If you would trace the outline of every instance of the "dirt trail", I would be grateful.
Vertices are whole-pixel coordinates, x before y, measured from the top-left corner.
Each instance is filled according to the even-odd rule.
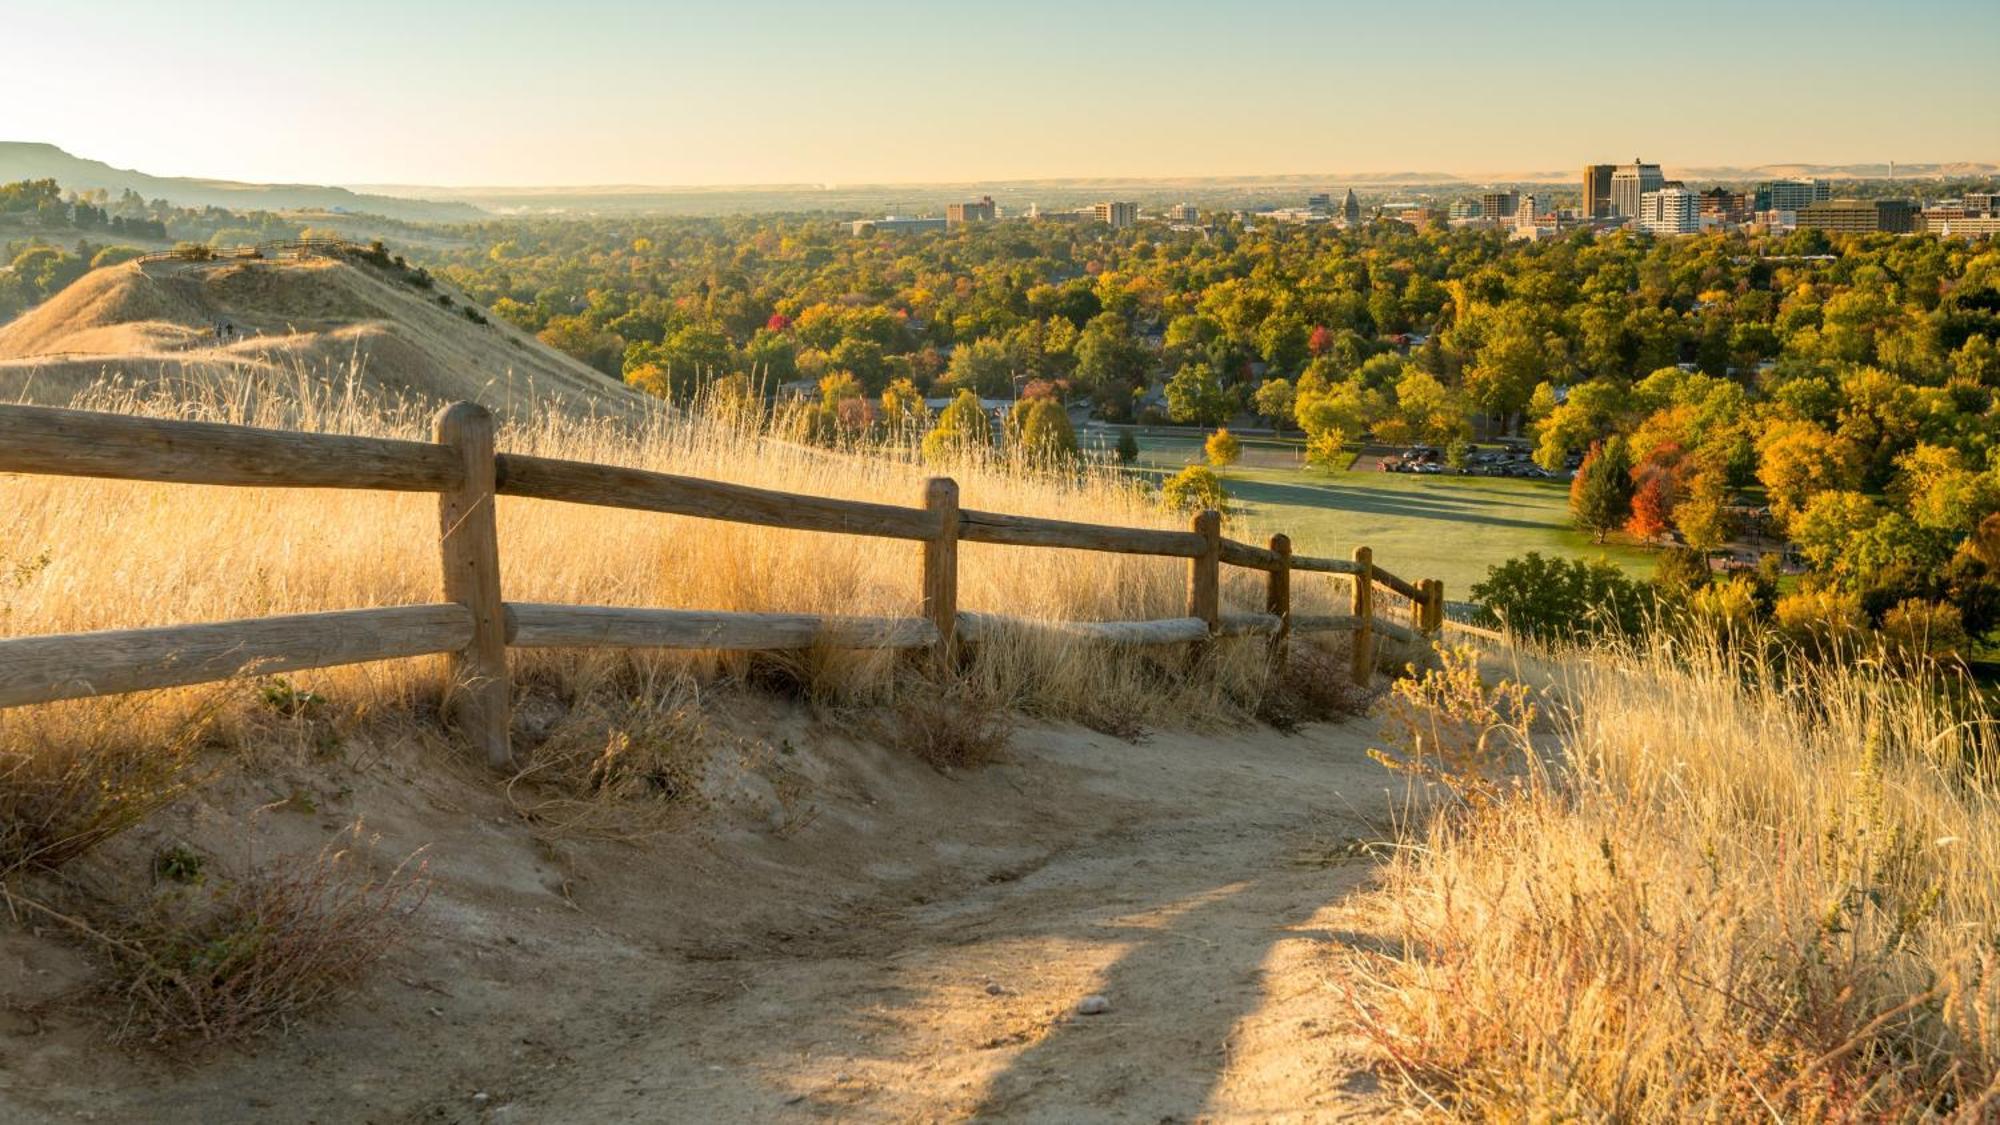
[[[1161,734],[1139,744],[1065,727],[1023,730],[1005,763],[952,777],[792,717],[770,727],[817,803],[780,832],[769,815],[686,833],[665,845],[579,852],[556,862],[478,802],[491,786],[415,786],[403,775],[355,786],[355,797],[393,844],[430,844],[440,878],[423,937],[397,956],[370,992],[258,1051],[183,1068],[131,1060],[92,1042],[89,1024],[54,1022],[31,1038],[0,1042],[0,1116],[12,1120],[491,1122],[934,1121],[1334,1121],[1378,1117],[1383,1109],[1325,976],[1334,944],[1366,939],[1339,929],[1340,899],[1369,875],[1344,842],[1381,838],[1389,809],[1390,775],[1364,757],[1374,726],[1362,720],[1297,733]],[[1078,1015],[1077,1002],[1098,994],[1110,1004],[1103,1014]]]
[[[1379,832],[1386,787],[1381,769],[1361,759],[1354,730],[1321,731],[1296,738],[1161,738],[1146,746],[1097,746],[1076,799],[1123,812],[1075,844],[1023,869],[1003,871],[939,900],[846,924],[819,938],[771,952],[720,952],[698,975],[635,1010],[631,1028],[569,1049],[574,1062],[518,1091],[492,1120],[642,1122],[801,1119],[1238,1120],[1336,1120],[1380,1111],[1365,1095],[1374,1084],[1340,1036],[1335,1004],[1322,985],[1317,946],[1351,938],[1327,922],[1341,896],[1366,878],[1366,864],[1337,859],[1345,838]],[[1102,1015],[1076,1014],[1078,1001],[1099,994],[1111,1005]]]

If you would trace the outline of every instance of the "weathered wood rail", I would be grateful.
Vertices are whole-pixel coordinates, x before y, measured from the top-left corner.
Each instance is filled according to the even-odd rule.
[[[634,647],[755,651],[823,646],[928,651],[941,661],[1008,628],[1050,631],[1085,641],[1130,645],[1209,644],[1226,637],[1264,637],[1278,654],[1293,635],[1337,631],[1353,633],[1352,677],[1365,686],[1374,674],[1378,638],[1417,644],[1446,627],[1442,583],[1407,581],[1376,566],[1366,546],[1346,560],[1297,555],[1283,534],[1261,547],[1222,538],[1219,512],[1199,512],[1185,531],[1106,526],[961,508],[955,481],[932,478],[916,508],[803,495],[638,469],[495,452],[495,419],[483,407],[460,402],[438,413],[431,442],[305,433],[28,406],[0,406],[0,471],[230,486],[431,491],[439,496],[442,603],[162,627],[0,639],[0,707],[187,685],[236,677],[434,654],[450,656],[453,718],[460,729],[495,766],[511,760],[508,647]],[[907,619],[513,603],[502,598],[496,497],[517,496],[801,530],[911,540],[921,545],[920,613]],[[1146,621],[1032,622],[958,609],[958,560],[960,542],[1147,555],[1188,560],[1186,616]],[[1349,614],[1293,615],[1292,578],[1297,571],[1350,577]],[[1223,612],[1220,568],[1226,565],[1267,573],[1263,612]],[[1378,585],[1408,600],[1408,625],[1382,617],[1374,595]]]

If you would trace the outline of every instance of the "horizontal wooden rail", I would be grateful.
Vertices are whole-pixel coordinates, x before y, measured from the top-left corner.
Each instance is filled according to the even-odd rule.
[[[1440,626],[1445,631],[1491,642],[1505,644],[1510,642],[1506,633],[1461,622],[1446,617],[1441,619]]]
[[[1346,560],[1309,556],[1294,556],[1291,562],[1291,569],[1315,572],[1355,575],[1360,572],[1359,566],[1350,560]]]
[[[457,487],[464,477],[461,465],[448,448],[428,442],[271,430],[244,426],[30,406],[10,406],[0,411],[0,471],[215,485],[365,489],[438,492]]]
[[[1279,554],[1271,550],[1223,538],[1220,542],[1220,561],[1226,564],[1269,572],[1277,569],[1280,564]]]
[[[1290,626],[1292,633],[1319,633],[1352,631],[1360,620],[1352,614],[1333,614],[1331,615],[1293,615]]]
[[[1425,596],[1418,586],[1375,566],[1372,570],[1372,576],[1374,580],[1408,599],[1412,601],[1422,601]]]
[[[1249,635],[1276,636],[1284,623],[1279,615],[1266,613],[1226,613],[1221,615],[1218,631],[1219,636],[1240,636]]]
[[[472,636],[471,614],[455,603],[280,616],[206,624],[0,639],[0,707],[187,685],[233,678],[243,674],[268,674],[446,652],[464,647]]]
[[[1192,532],[1104,526],[1051,519],[962,510],[959,537],[963,541],[1022,546],[1073,549],[1186,558],[1198,557],[1206,547],[1203,537]]]
[[[1181,644],[1206,641],[1210,638],[1207,623],[1200,618],[1190,617],[1135,621],[1045,621],[979,613],[960,613],[958,625],[959,637],[972,642],[989,641],[1010,630],[1028,633],[1049,633],[1087,641],[1131,645]]]
[[[737,484],[643,470],[515,454],[499,454],[496,486],[499,494],[648,511],[790,529],[918,540],[933,538],[937,518],[923,509],[782,492]]]
[[[827,617],[803,614],[740,613],[597,606],[507,603],[507,642],[514,647],[609,647],[720,650],[778,650],[816,647],[906,649],[927,648],[939,640],[938,630],[924,618]]]

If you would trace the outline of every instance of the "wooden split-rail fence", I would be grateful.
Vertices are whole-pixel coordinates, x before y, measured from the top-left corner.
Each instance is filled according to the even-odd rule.
[[[1031,623],[1089,639],[1124,644],[1207,644],[1221,636],[1262,635],[1281,652],[1290,635],[1344,630],[1353,633],[1351,675],[1364,686],[1374,674],[1378,636],[1413,644],[1447,626],[1440,581],[1408,582],[1376,566],[1366,546],[1346,560],[1296,555],[1284,534],[1261,547],[1222,538],[1219,512],[1201,511],[1186,531],[1107,526],[962,509],[954,480],[930,479],[919,507],[834,499],[615,466],[496,452],[494,416],[474,403],[457,403],[436,415],[433,442],[300,432],[20,405],[0,406],[0,471],[214,485],[388,490],[438,493],[443,602],[432,604],[289,615],[215,623],[0,639],[0,707],[180,686],[232,678],[433,654],[450,657],[454,722],[496,767],[511,760],[508,647],[619,647],[754,651],[828,647],[930,650],[948,662],[959,646],[1009,626],[1009,619],[958,609],[958,551],[962,542],[1152,555],[1189,560],[1186,616],[1148,621]],[[518,603],[503,599],[495,507],[502,494],[782,528],[908,540],[921,544],[921,616],[880,618]],[[1352,576],[1349,614],[1293,615],[1290,583],[1298,571]],[[1264,612],[1223,613],[1220,595],[1223,564],[1266,572]],[[1377,585],[1408,599],[1409,626],[1379,616]]]

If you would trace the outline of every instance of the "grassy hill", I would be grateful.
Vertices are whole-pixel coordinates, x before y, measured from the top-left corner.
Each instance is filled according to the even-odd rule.
[[[0,397],[63,405],[87,388],[108,381],[147,385],[191,380],[261,386],[301,378],[358,380],[378,392],[435,401],[473,399],[510,413],[532,401],[548,401],[568,411],[620,411],[643,404],[636,392],[477,309],[464,295],[415,271],[349,256],[254,260],[133,262],[97,269],[0,329]]]

